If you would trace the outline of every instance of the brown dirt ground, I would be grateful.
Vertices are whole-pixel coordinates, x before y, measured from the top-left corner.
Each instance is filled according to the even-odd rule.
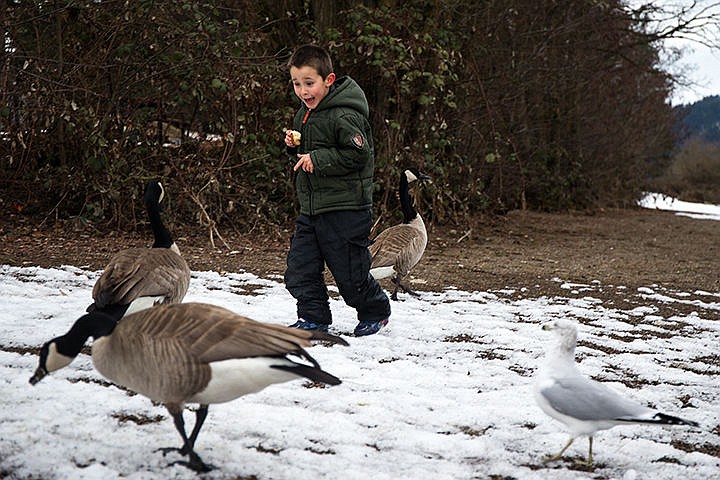
[[[412,286],[419,291],[441,291],[448,287],[469,291],[514,290],[516,296],[528,297],[566,295],[568,289],[561,289],[561,281],[615,287],[624,286],[626,292],[653,285],[670,290],[720,292],[720,222],[687,218],[668,212],[638,209],[600,211],[593,214],[553,214],[516,211],[502,217],[478,219],[473,225],[429,227],[429,245],[423,258],[412,274]],[[111,255],[124,248],[149,245],[150,232],[117,232],[101,233],[91,227],[78,228],[76,223],[68,222],[47,225],[28,217],[8,216],[0,220],[0,265],[53,267],[67,264],[98,270],[103,268]],[[191,269],[230,272],[243,270],[262,276],[282,274],[291,231],[245,235],[221,230],[222,240],[215,236],[213,248],[207,228],[198,227],[176,232],[176,240]],[[611,302],[620,301],[617,288],[600,288],[591,295]]]

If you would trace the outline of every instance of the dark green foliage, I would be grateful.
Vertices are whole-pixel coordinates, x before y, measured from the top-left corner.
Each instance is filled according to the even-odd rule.
[[[406,1],[263,1],[85,2],[67,0],[54,2],[16,2],[5,8],[4,25],[10,43],[2,54],[0,96],[0,183],[5,207],[19,202],[41,215],[77,216],[126,228],[141,222],[140,188],[147,177],[162,176],[173,196],[172,216],[177,223],[223,224],[246,231],[258,225],[287,223],[296,213],[291,166],[284,154],[283,133],[298,105],[290,87],[285,63],[294,46],[315,41],[329,48],[339,75],[350,74],[366,91],[371,107],[377,159],[376,214],[396,210],[395,185],[400,168],[415,164],[433,177],[433,182],[419,190],[416,201],[431,221],[452,223],[478,212],[500,212],[516,208],[551,210],[621,204],[636,196],[650,166],[662,162],[673,143],[668,97],[669,78],[657,68],[657,53],[620,1],[492,0]]]

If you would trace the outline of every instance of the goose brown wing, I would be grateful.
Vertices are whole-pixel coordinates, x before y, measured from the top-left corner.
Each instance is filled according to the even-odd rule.
[[[411,238],[406,248],[403,252],[398,262],[400,266],[399,266],[398,270],[402,270],[406,275],[419,262],[423,255],[427,244],[427,235],[423,232],[417,231],[417,234]]]
[[[209,362],[235,358],[262,356],[282,356],[290,354],[298,356],[312,363],[318,369],[318,363],[304,350],[311,345],[312,332],[276,325],[258,322],[239,316],[232,321],[233,325],[228,327],[231,333],[218,342],[204,342],[204,339],[199,339],[195,346],[198,350],[202,350],[200,357],[202,361]]]
[[[372,263],[371,268],[393,266],[407,248],[422,240],[421,232],[416,228],[407,224],[401,224],[390,227],[379,234],[369,248],[372,256]]]
[[[131,328],[137,333],[143,333],[155,338],[174,338],[195,358],[201,362],[206,363],[230,359],[260,356],[280,356],[292,353],[309,359],[303,348],[311,345],[311,340],[316,336],[314,332],[254,321],[219,306],[197,303],[161,305],[137,314],[143,317],[137,322],[135,314],[124,318],[122,327]],[[328,335],[321,339],[345,343],[342,339]],[[130,326],[126,323],[137,324]]]
[[[180,302],[187,291],[189,285],[190,271],[188,265],[182,257],[168,249],[135,248],[121,251],[112,258],[93,288],[93,298],[97,307],[101,308],[113,304],[125,305],[140,297],[147,296],[164,296],[166,302]]]

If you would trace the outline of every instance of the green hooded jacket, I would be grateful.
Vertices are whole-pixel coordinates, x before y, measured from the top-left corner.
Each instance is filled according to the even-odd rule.
[[[301,132],[301,146],[286,149],[294,165],[297,161],[297,153],[310,153],[315,173],[309,173],[299,170],[296,179],[296,188],[301,214],[313,215],[331,211],[371,209],[372,205],[374,162],[374,149],[370,124],[368,103],[364,93],[357,83],[350,77],[341,77],[336,80],[327,95],[314,110],[310,110],[303,104],[294,117],[293,129]]]

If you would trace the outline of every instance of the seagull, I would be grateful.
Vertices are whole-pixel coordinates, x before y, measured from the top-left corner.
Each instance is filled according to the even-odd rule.
[[[534,396],[539,407],[548,415],[564,424],[572,435],[567,443],[558,454],[544,458],[548,461],[558,460],[578,436],[588,436],[589,442],[587,465],[592,465],[593,436],[597,431],[611,428],[617,425],[636,423],[648,424],[701,426],[696,422],[663,413],[620,395],[606,386],[583,375],[576,367],[574,356],[577,338],[577,328],[574,322],[564,319],[559,319],[543,325],[543,330],[553,331],[557,336],[557,342],[548,351],[545,365],[540,368],[534,383]]]

